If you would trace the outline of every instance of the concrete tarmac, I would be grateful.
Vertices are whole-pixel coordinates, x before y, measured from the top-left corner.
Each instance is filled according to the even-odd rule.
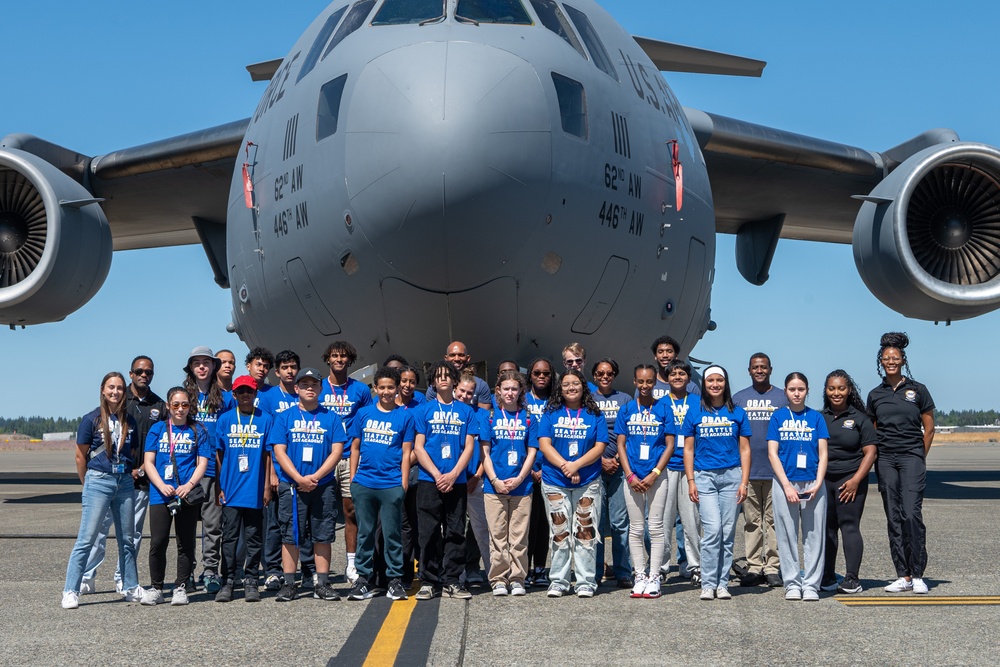
[[[1000,648],[1000,605],[845,606],[829,593],[816,603],[785,602],[782,589],[732,587],[733,600],[703,602],[686,581],[672,575],[659,600],[631,600],[626,591],[604,586],[594,599],[548,599],[540,588],[523,598],[494,598],[485,590],[467,602],[449,599],[417,604],[413,616],[432,633],[429,652],[415,661],[435,665],[715,665],[828,664],[931,665],[995,664]],[[245,604],[239,591],[234,602],[222,605],[200,590],[186,607],[128,605],[115,594],[112,579],[116,548],[98,574],[98,594],[81,597],[81,609],[66,612],[59,605],[67,561],[80,518],[80,487],[72,463],[72,452],[0,452],[0,665],[84,664],[90,666],[147,663],[162,665],[209,663],[215,665],[293,664],[298,665],[363,664],[365,657],[348,638],[379,629],[356,626],[366,608],[385,601],[325,602],[303,596],[290,604],[277,604],[269,592],[260,604]],[[1000,558],[997,515],[1000,511],[1000,445],[940,445],[932,449],[923,511],[928,533],[930,595],[918,599],[928,602],[943,596],[1000,596],[1000,579],[993,570]],[[872,479],[863,527],[867,547],[861,573],[865,597],[915,599],[911,594],[886,595],[881,588],[893,578],[881,501]],[[148,543],[144,543],[139,558],[140,582],[148,583]],[[342,573],[345,559],[341,534],[334,546],[334,570]],[[167,582],[173,577],[174,553],[168,553]],[[403,652],[394,664],[414,664]],[[743,549],[738,529],[736,555]],[[346,595],[346,584],[334,584]]]

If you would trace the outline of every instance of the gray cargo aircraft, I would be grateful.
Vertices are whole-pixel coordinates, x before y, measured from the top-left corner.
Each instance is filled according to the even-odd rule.
[[[606,12],[589,0],[337,0],[319,16],[283,59],[249,67],[252,77],[271,81],[251,118],[92,158],[27,135],[9,135],[0,141],[0,322],[14,326],[57,321],[79,308],[101,288],[114,250],[201,243],[219,284],[233,291],[233,328],[247,344],[308,350],[340,336],[354,341],[371,362],[396,349],[421,359],[437,358],[446,340],[465,339],[485,358],[554,350],[573,338],[600,349],[639,350],[659,333],[670,333],[689,350],[711,325],[710,302],[717,232],[736,233],[738,269],[749,282],[763,284],[779,237],[853,244],[860,276],[883,303],[908,316],[944,322],[987,313],[1000,305],[1000,150],[962,141],[950,130],[933,130],[888,151],[876,153],[681,107],[659,71],[759,76],[765,63],[628,35]]]

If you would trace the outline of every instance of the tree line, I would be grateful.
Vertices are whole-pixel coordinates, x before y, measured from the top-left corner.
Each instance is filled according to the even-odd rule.
[[[0,417],[0,433],[11,434],[22,434],[37,439],[41,439],[44,433],[77,432],[81,418],[68,419],[61,417],[57,418],[36,416],[28,417],[6,418]]]

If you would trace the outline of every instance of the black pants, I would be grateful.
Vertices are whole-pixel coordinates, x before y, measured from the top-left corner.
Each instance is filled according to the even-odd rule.
[[[150,540],[149,559],[150,576],[152,588],[163,590],[166,565],[166,556],[171,526],[175,525],[175,534],[177,542],[177,569],[175,585],[183,587],[191,574],[195,560],[196,529],[199,516],[199,508],[182,503],[177,515],[171,515],[165,504],[151,505],[149,509]]]
[[[549,525],[541,489],[541,483],[533,484],[531,512],[528,535],[528,557],[530,566],[537,569],[545,569],[549,547]]]
[[[263,513],[261,509],[230,507],[222,507],[222,522],[221,577],[227,583],[232,584],[236,573],[242,568],[247,575],[256,579],[256,574],[260,563],[262,551]],[[245,562],[238,562],[238,547],[242,531],[245,548]]]
[[[432,482],[419,481],[417,487],[417,504],[419,543],[421,552],[420,565],[420,577],[423,584],[438,587],[445,585],[458,585],[460,576],[464,570],[465,558],[465,535],[467,488],[465,483],[457,484],[447,493],[441,493]]]
[[[278,499],[277,494],[273,494],[270,504],[263,509],[264,521],[264,532],[262,560],[265,575],[282,575],[281,547],[281,536],[277,516]]]
[[[404,499],[404,510],[402,516],[403,569],[402,584],[408,588],[412,584],[414,577],[414,561],[420,561],[420,553],[418,533],[417,504],[417,482],[411,481]]]
[[[922,503],[926,479],[925,453],[921,450],[895,453],[880,451],[876,465],[879,492],[882,496],[887,523],[890,553],[898,577],[908,576],[922,578],[927,563],[926,540],[926,530],[922,517]]]
[[[843,539],[843,548],[846,567],[845,575],[858,577],[864,550],[864,545],[860,526],[868,491],[867,479],[859,484],[855,499],[847,504],[839,500],[839,487],[852,478],[854,473],[825,478],[827,502],[824,567],[823,581],[832,581],[835,577],[835,568],[838,545],[838,531]]]

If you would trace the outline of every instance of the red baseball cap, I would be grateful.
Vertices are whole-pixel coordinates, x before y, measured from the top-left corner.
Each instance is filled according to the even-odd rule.
[[[248,375],[244,375],[239,377],[234,381],[232,386],[234,392],[241,387],[249,387],[257,391],[257,383],[253,378]]]

